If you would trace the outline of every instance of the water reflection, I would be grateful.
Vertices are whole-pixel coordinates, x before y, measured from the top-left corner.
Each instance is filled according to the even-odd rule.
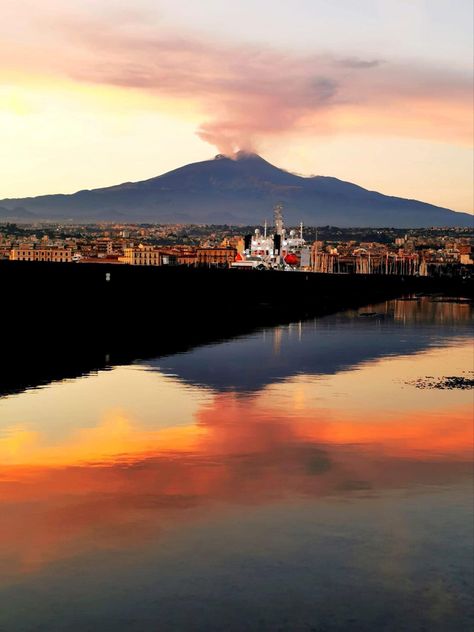
[[[471,370],[472,351],[464,318],[433,323],[431,305],[428,319],[413,313],[413,302],[394,302],[372,310],[387,316],[375,323],[352,313],[264,333],[166,359],[166,374],[146,364],[124,367],[0,400],[0,598],[8,605],[0,610],[0,629],[96,630],[349,629],[467,629],[472,574],[467,553],[472,550],[472,395],[465,391],[421,391],[406,383],[414,376],[451,374]],[[71,598],[79,601],[73,612],[69,607]]]
[[[182,354],[145,362],[144,366],[177,376],[185,382],[220,390],[256,391],[273,382],[298,374],[326,375],[346,370],[365,362],[388,356],[404,354],[415,354],[428,348],[442,344],[455,337],[469,337],[472,333],[472,309],[470,304],[444,302],[426,297],[415,300],[388,301],[378,305],[370,305],[362,310],[345,312],[337,315],[275,328],[240,340],[238,346],[233,342],[210,345],[197,349],[191,354]]]

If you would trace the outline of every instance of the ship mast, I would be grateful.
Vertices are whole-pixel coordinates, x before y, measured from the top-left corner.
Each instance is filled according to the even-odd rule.
[[[283,232],[283,217],[282,213],[283,207],[281,203],[278,203],[274,208],[274,218],[275,234],[276,234],[281,236]]]
[[[281,253],[284,230],[283,225],[283,216],[282,211],[283,207],[281,203],[278,203],[274,208],[274,222],[275,232],[273,237],[274,245],[274,252],[276,255],[276,263],[280,265],[281,259]]]

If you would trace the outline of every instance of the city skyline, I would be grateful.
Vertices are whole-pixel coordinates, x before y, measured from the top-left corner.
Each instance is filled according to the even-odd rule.
[[[8,150],[1,163],[3,175],[0,198],[73,191],[151,177],[189,162],[203,160],[220,151],[254,150],[292,172],[335,176],[384,193],[421,200],[460,211],[472,211],[472,3],[461,1],[453,12],[447,2],[385,2],[375,1],[330,3],[325,1],[271,4],[265,0],[254,3],[244,1],[230,8],[210,0],[193,7],[174,6],[166,0],[156,3],[140,0],[129,10],[116,1],[85,2],[73,9],[63,0],[48,0],[39,7],[27,0],[6,6],[0,41],[2,86],[0,90],[0,127]]]

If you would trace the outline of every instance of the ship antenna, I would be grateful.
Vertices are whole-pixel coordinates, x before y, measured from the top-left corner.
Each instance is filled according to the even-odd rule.
[[[279,202],[274,208],[274,215],[275,233],[279,235],[283,235],[283,218],[282,213],[283,205]]]

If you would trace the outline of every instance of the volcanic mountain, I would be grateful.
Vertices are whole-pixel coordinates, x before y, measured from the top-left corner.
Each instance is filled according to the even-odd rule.
[[[72,194],[47,195],[29,198],[0,200],[0,205],[7,213],[19,208],[38,219],[69,220],[80,222],[107,221],[173,223],[260,224],[266,218],[271,219],[273,206],[278,202],[284,203],[285,222],[292,226],[302,221],[308,225],[393,227],[472,226],[473,216],[418,201],[384,195],[332,177],[301,177],[274,166],[256,154],[239,152],[231,157],[220,155],[211,160],[190,164],[153,178],[135,183],[129,182],[109,187],[82,191]]]

